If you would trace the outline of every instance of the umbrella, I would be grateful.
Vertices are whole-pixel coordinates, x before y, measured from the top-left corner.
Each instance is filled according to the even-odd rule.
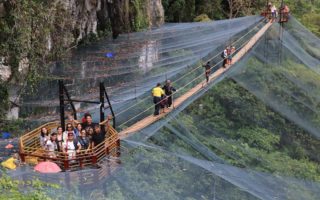
[[[55,163],[54,162],[46,161],[45,162],[41,162],[34,167],[34,170],[39,172],[42,173],[56,173],[61,171],[60,167]]]
[[[14,147],[13,145],[9,143],[9,144],[5,146],[6,149],[10,149]]]

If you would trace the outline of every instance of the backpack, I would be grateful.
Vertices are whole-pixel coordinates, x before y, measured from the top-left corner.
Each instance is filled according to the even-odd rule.
[[[223,58],[225,58],[225,54],[224,51],[222,51],[221,56]]]

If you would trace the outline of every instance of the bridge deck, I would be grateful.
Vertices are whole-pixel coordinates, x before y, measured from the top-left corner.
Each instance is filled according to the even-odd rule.
[[[122,139],[127,137],[140,130],[148,126],[162,118],[172,111],[171,109],[165,111],[167,112],[156,116],[151,115],[137,122],[119,133],[119,137]],[[256,43],[259,40],[272,24],[271,22],[268,22],[265,26],[260,29],[248,42],[236,55],[234,55],[232,60],[233,64],[239,61]],[[206,81],[205,80],[200,83],[178,98],[173,102],[173,103],[175,107],[179,107],[183,102],[196,93],[200,90],[201,90]],[[210,76],[209,81],[213,80],[220,76],[221,75],[233,65],[229,65],[228,67],[224,68],[220,68]]]

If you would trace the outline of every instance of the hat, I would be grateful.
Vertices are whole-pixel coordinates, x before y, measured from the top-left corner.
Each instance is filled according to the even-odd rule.
[[[73,136],[73,132],[68,132],[68,136]]]

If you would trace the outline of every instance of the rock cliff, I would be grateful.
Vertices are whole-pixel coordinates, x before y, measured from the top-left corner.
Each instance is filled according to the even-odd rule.
[[[8,28],[0,31],[3,39],[6,37],[12,37],[12,41],[17,41],[21,44],[16,43],[4,44],[7,48],[7,53],[4,47],[0,53],[0,68],[6,70],[1,70],[0,75],[1,80],[6,81],[11,74],[18,74],[18,63],[27,56],[32,49],[38,49],[42,51],[36,55],[42,55],[44,60],[50,56],[51,51],[55,56],[71,46],[76,44],[87,36],[95,35],[98,33],[111,33],[115,39],[120,33],[124,33],[138,31],[142,29],[160,25],[164,23],[164,13],[161,0],[56,0],[44,3],[36,3],[30,0],[18,3],[14,0],[6,0],[0,3],[0,22],[6,24]],[[21,33],[16,36],[12,35],[13,31],[10,32],[12,24],[11,19],[16,16],[20,17],[16,23],[22,27],[16,27]],[[21,53],[17,54],[13,45],[20,46]],[[32,21],[38,21],[44,24],[36,24]],[[33,12],[44,12],[37,15]],[[5,39],[0,41],[6,43]],[[19,15],[19,12],[24,14]],[[39,36],[35,35],[37,32]]]
[[[114,37],[123,32],[137,31],[144,28],[161,25],[164,21],[164,13],[161,0],[63,0],[61,2],[70,13],[72,18],[74,31],[76,40],[78,41],[92,32],[96,34],[99,31],[113,30],[112,31]]]

